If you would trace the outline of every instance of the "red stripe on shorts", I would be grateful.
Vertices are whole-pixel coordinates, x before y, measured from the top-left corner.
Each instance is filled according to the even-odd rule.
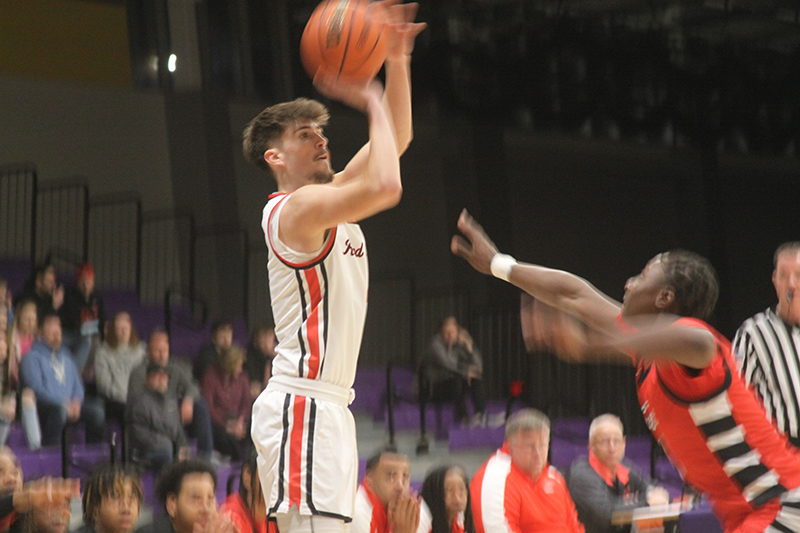
[[[305,413],[306,397],[294,395],[293,420],[291,435],[289,474],[289,508],[296,503],[299,507],[301,502],[302,446],[303,435],[305,427]]]

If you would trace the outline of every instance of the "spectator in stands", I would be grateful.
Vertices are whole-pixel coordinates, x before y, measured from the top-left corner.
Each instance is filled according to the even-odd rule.
[[[209,464],[195,460],[188,460],[175,463],[161,473],[156,486],[156,495],[165,505],[166,513],[155,518],[151,524],[138,529],[136,533],[236,533],[235,525],[229,518],[217,513],[216,495],[217,473]]]
[[[39,318],[36,303],[31,300],[21,300],[16,307],[15,317],[9,336],[10,342],[9,348],[10,352],[7,367],[7,376],[10,387],[16,389],[19,383],[19,368],[20,362],[24,356],[28,353],[34,342]]]
[[[100,342],[104,333],[105,321],[105,311],[102,297],[95,290],[95,277],[93,265],[84,262],[75,269],[75,284],[68,287],[65,292],[63,304],[59,310],[62,322],[64,343],[72,352],[78,371],[82,373],[90,355],[93,345]]]
[[[436,468],[427,474],[422,487],[421,493],[422,501],[420,515],[420,527],[418,531],[426,533],[475,533],[469,490],[469,480],[463,468],[456,466],[444,466]]]
[[[144,498],[142,484],[138,473],[133,467],[121,465],[106,464],[93,468],[83,494],[82,503],[84,525],[75,531],[75,533],[131,533],[135,528]]]
[[[233,322],[227,319],[219,319],[212,324],[211,335],[211,341],[202,346],[195,360],[193,367],[193,373],[194,377],[198,383],[202,383],[205,373],[210,367],[214,365],[221,353],[232,346],[233,342]]]
[[[102,440],[104,429],[104,409],[98,399],[85,397],[83,384],[68,349],[62,345],[62,335],[60,319],[56,312],[50,311],[43,316],[39,339],[34,343],[29,353],[23,358],[20,368],[21,384],[33,390],[42,432],[42,445],[53,445],[59,443],[62,430],[67,422],[83,421],[86,425],[86,437],[88,442],[98,442]]]
[[[5,278],[0,277],[0,333],[4,333],[13,320],[13,312],[12,295],[10,290],[8,290],[8,284]]]
[[[64,296],[64,290],[63,286],[57,284],[55,268],[52,264],[44,264],[36,267],[33,272],[32,275],[21,292],[16,298],[14,302],[16,307],[22,300],[33,300],[36,304],[38,317],[44,316],[44,313],[50,311],[58,311],[63,304]]]
[[[19,371],[18,365],[19,359],[29,351],[32,344],[36,327],[36,308],[33,302],[23,302],[21,306],[23,311],[15,315],[21,320],[15,322],[10,333],[5,333],[0,336],[0,366],[2,373],[0,380],[0,445],[5,443],[13,421],[17,415],[17,406],[20,405],[19,415],[22,422],[29,448],[35,450],[41,448],[41,437],[39,421],[36,406],[35,394],[28,388],[18,391]],[[27,334],[28,329],[32,330],[31,335]],[[12,368],[14,372],[12,380],[11,373]],[[10,338],[11,342],[5,342]]]
[[[252,449],[247,460],[242,463],[238,492],[230,493],[219,509],[219,513],[230,518],[236,528],[236,533],[267,533],[267,525],[266,506],[257,470],[257,453]]]
[[[145,387],[146,368],[149,364],[154,363],[167,368],[169,375],[168,391],[179,400],[181,420],[184,427],[189,426],[189,435],[197,439],[197,450],[201,458],[210,460],[213,447],[213,441],[210,416],[207,403],[201,395],[199,388],[192,378],[189,365],[181,361],[175,361],[170,358],[170,350],[169,337],[165,331],[158,329],[151,333],[148,340],[146,361],[134,368],[131,372],[128,389],[128,404],[135,398],[141,396]]]
[[[568,476],[568,489],[577,509],[579,519],[584,525],[587,533],[619,533],[631,531],[631,525],[623,526],[612,525],[612,513],[620,511],[627,511],[650,505],[660,505],[669,503],[669,495],[665,489],[651,484],[636,468],[624,459],[626,443],[621,420],[612,414],[603,414],[594,419],[590,426],[589,437],[589,456],[576,459],[571,465]]]
[[[384,449],[373,455],[367,462],[365,476],[357,491],[354,514],[350,529],[351,533],[412,533],[417,531],[420,521],[420,502],[409,492],[410,470],[407,457],[400,455],[392,449]]]
[[[128,312],[122,311],[115,315],[113,321],[106,324],[105,340],[98,348],[94,356],[95,379],[98,392],[105,402],[107,418],[113,418],[122,423],[124,419],[130,376],[133,369],[144,362],[146,356],[144,343],[139,338]]]
[[[549,449],[550,421],[544,414],[534,409],[523,409],[510,416],[506,424],[504,445],[473,476],[470,489],[475,526],[477,533],[533,533],[539,531],[557,531],[565,533],[581,533],[585,530],[578,520],[575,506],[569,494],[565,481],[555,468],[548,464],[547,459]]]
[[[79,495],[79,480],[44,478],[23,484],[23,473],[16,456],[11,449],[5,446],[0,446],[0,531],[30,531],[33,521],[29,513],[42,511],[54,507],[62,507],[65,503],[67,507],[72,497]]]
[[[146,370],[145,387],[141,393],[128,402],[126,416],[129,439],[134,455],[156,471],[173,462],[175,449],[185,449],[187,444],[178,408],[178,399],[169,389],[169,373],[168,368],[157,363],[149,363]],[[187,455],[184,450],[181,455]]]
[[[245,370],[250,380],[251,392],[252,399],[255,399],[264,389],[271,376],[272,366],[272,361],[277,353],[275,351],[277,343],[273,327],[259,327],[253,334],[247,349],[245,363]]]
[[[252,444],[249,429],[252,405],[253,401],[250,394],[250,385],[248,376],[243,371],[244,351],[235,345],[223,350],[217,359],[216,363],[207,369],[203,378],[201,389],[209,408],[212,424],[214,448],[223,455],[238,461],[246,457]]]
[[[429,400],[440,401],[453,401],[455,405],[455,418],[458,423],[463,423],[467,420],[466,393],[470,392],[475,412],[470,425],[475,426],[486,425],[486,408],[485,389],[482,379],[482,358],[469,333],[459,325],[455,316],[448,316],[441,321],[439,332],[432,340],[425,358],[422,362],[424,378],[420,384],[420,400],[425,401]]]

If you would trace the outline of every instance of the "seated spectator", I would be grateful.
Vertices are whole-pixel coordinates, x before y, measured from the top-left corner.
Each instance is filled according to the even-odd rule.
[[[470,488],[475,528],[478,533],[531,533],[543,531],[551,532],[580,533],[585,530],[578,520],[575,506],[569,494],[565,481],[555,468],[549,465],[547,459],[549,449],[550,421],[544,414],[534,409],[523,409],[511,415],[506,424],[504,446],[482,465],[473,477]]]
[[[104,410],[102,404],[95,398],[85,398],[83,384],[68,349],[62,345],[61,327],[59,315],[52,311],[43,316],[40,331],[41,338],[36,341],[28,354],[23,358],[20,369],[21,385],[32,390],[35,395],[38,415],[41,425],[43,445],[54,445],[59,443],[62,430],[67,422],[83,421],[86,425],[87,442],[98,442],[102,439],[104,431]]]
[[[250,395],[250,386],[248,376],[243,372],[244,354],[243,350],[237,346],[231,346],[221,352],[216,363],[207,369],[203,378],[201,389],[209,408],[212,424],[214,448],[223,455],[238,461],[245,457],[251,446],[249,427],[253,400]]]
[[[392,450],[385,449],[372,456],[367,463],[365,476],[357,491],[354,514],[350,529],[351,533],[412,533],[417,531],[420,521],[420,505],[418,500],[409,493],[410,471],[408,458]]]
[[[94,343],[99,343],[104,333],[105,319],[105,311],[102,297],[95,290],[95,277],[93,265],[84,262],[75,269],[75,284],[68,287],[65,292],[63,304],[59,310],[62,322],[62,327],[65,345],[72,353],[79,372],[83,373]]]
[[[15,317],[9,337],[10,342],[9,349],[9,357],[7,367],[7,374],[10,387],[16,389],[19,383],[19,366],[22,359],[30,350],[35,339],[39,317],[35,302],[31,300],[21,300],[16,307]]]
[[[259,327],[253,334],[247,349],[245,363],[245,369],[250,380],[251,392],[251,397],[255,399],[264,389],[271,376],[272,366],[272,361],[276,354],[275,350],[277,344],[274,329],[270,327]]]
[[[230,519],[217,513],[216,493],[217,475],[215,470],[205,462],[194,460],[176,462],[160,474],[155,488],[158,499],[164,504],[166,513],[156,517],[151,524],[138,529],[136,533],[236,533],[235,525]]]
[[[106,331],[105,340],[97,349],[94,360],[95,379],[98,392],[105,401],[106,413],[107,418],[114,418],[119,421],[123,421],[127,399],[129,379],[133,368],[143,363],[146,356],[144,343],[141,342],[133,325],[129,313],[123,311],[117,313],[112,322],[106,324]]]
[[[47,505],[36,507],[29,512],[23,515],[18,522],[19,525],[18,533],[67,533],[68,528],[71,517],[71,506],[68,500],[67,501],[51,502]],[[14,531],[13,526],[10,530]]]
[[[4,312],[0,312],[0,331],[5,332],[9,324],[11,324],[13,320],[13,308],[12,295],[10,290],[8,290],[8,284],[5,278],[0,277],[0,308],[2,308]]]
[[[463,469],[458,466],[443,466],[435,469],[427,474],[422,487],[421,494],[422,500],[420,516],[420,531],[427,533],[475,533],[469,490],[469,481]]]
[[[454,315],[442,319],[439,332],[432,340],[425,358],[422,362],[424,379],[420,386],[420,400],[453,401],[455,405],[455,418],[457,423],[463,423],[468,419],[465,400],[467,391],[469,391],[476,411],[471,422],[473,426],[486,425],[486,404],[485,389],[482,379],[482,358],[470,335],[465,329],[460,327]]]
[[[35,302],[37,309],[37,313],[40,318],[47,312],[58,311],[63,304],[64,296],[64,290],[63,286],[57,284],[55,268],[52,264],[44,264],[36,267],[33,272],[31,277],[26,283],[21,292],[14,301],[15,308],[22,301],[27,300],[31,300]]]
[[[70,479],[66,480],[61,479],[45,478],[23,484],[23,473],[16,456],[10,448],[3,445],[0,449],[0,531],[29,531],[34,521],[30,515],[31,511],[40,512],[54,506],[60,507],[64,504],[68,505],[73,496],[79,496],[79,480]]]
[[[204,375],[208,368],[214,365],[222,351],[231,347],[233,343],[233,324],[230,320],[224,319],[216,320],[212,325],[211,334],[211,341],[202,346],[193,364],[193,376],[198,383],[202,383]]]
[[[238,492],[229,495],[219,509],[219,513],[230,518],[236,528],[236,533],[267,533],[267,526],[266,505],[257,471],[257,453],[253,450],[242,465]]]
[[[210,416],[208,406],[191,376],[191,371],[188,365],[181,361],[173,361],[170,357],[169,335],[163,330],[155,330],[150,334],[147,347],[147,359],[131,371],[128,389],[128,404],[143,393],[145,386],[146,370],[148,365],[154,363],[167,368],[169,375],[168,392],[180,401],[180,415],[183,426],[189,428],[188,434],[197,440],[198,455],[204,459],[210,459],[213,448],[213,441]]]
[[[158,471],[172,462],[175,448],[185,448],[187,443],[184,433],[178,408],[178,399],[169,390],[169,373],[167,368],[156,363],[150,363],[146,370],[145,387],[139,396],[134,397],[127,405],[126,419],[130,444],[135,457]]]
[[[84,489],[82,504],[84,525],[77,529],[74,533],[132,533],[135,527],[144,498],[141,480],[136,470],[129,466],[106,464],[94,468]]]
[[[628,533],[632,526],[615,526],[611,524],[612,514],[617,511],[632,510],[636,508],[669,503],[669,495],[663,488],[652,485],[636,468],[624,459],[625,449],[625,440],[622,421],[614,415],[604,414],[594,419],[590,427],[589,438],[589,456],[576,459],[571,465],[568,476],[568,487],[578,512],[579,519],[584,525],[587,533]]]
[[[5,443],[13,421],[17,418],[17,408],[19,404],[19,417],[22,422],[29,448],[35,450],[41,448],[41,437],[40,428],[36,405],[35,395],[31,389],[27,388],[19,392],[18,388],[19,378],[18,361],[29,351],[33,341],[36,328],[36,309],[34,303],[29,301],[21,303],[22,312],[16,315],[20,318],[19,323],[15,322],[11,333],[0,335],[0,367],[2,371],[0,378],[0,445]],[[5,340],[10,337],[12,341],[10,345]],[[14,379],[10,374],[13,367],[14,373]],[[26,334],[30,328],[31,334]]]

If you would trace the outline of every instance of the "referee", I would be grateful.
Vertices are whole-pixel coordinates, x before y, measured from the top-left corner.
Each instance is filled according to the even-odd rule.
[[[782,433],[786,435],[794,446],[800,447],[800,240],[781,244],[775,252],[772,280],[778,296],[778,302],[774,309],[770,308],[746,320],[739,328],[734,338],[732,350],[738,362],[745,381],[753,387],[762,401],[766,410]]]

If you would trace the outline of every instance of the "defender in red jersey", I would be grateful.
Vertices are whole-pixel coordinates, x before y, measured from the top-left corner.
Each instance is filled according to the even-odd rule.
[[[516,262],[512,257],[500,254],[481,227],[464,211],[457,225],[466,238],[455,236],[451,244],[452,252],[467,260],[477,271],[509,281],[552,309],[546,312],[535,306],[531,315],[533,341],[572,361],[607,360],[627,354],[637,366],[637,388],[644,419],[688,484],[707,494],[727,533],[789,532],[800,531],[800,456],[770,424],[762,407],[740,378],[730,355],[730,343],[703,321],[712,313],[718,294],[717,276],[707,260],[691,252],[677,250],[660,254],[651,260],[640,274],[627,280],[622,304],[603,294],[585,280],[567,272]]]

